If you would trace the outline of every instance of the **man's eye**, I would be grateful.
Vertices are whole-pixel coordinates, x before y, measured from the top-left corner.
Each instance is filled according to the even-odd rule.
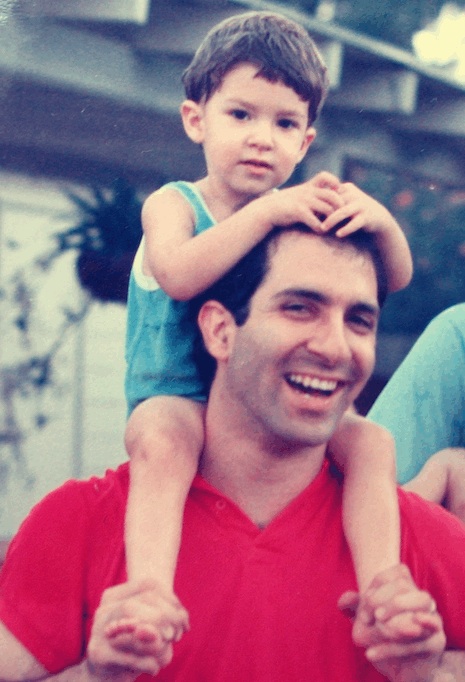
[[[289,303],[282,306],[283,311],[292,315],[301,316],[309,314],[309,308],[307,305],[299,303]]]
[[[374,330],[375,324],[372,318],[368,318],[359,315],[355,315],[352,319],[352,323],[359,328],[364,331],[369,331]]]
[[[230,111],[230,113],[232,117],[238,120],[244,120],[249,117],[247,111],[240,109],[235,109]]]

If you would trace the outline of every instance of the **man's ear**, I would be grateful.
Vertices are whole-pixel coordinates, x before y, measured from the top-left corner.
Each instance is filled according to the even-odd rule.
[[[206,348],[212,357],[218,361],[225,360],[229,357],[232,342],[236,328],[236,324],[233,316],[222,304],[215,300],[211,300],[204,303],[198,314],[198,323],[204,342]]]
[[[314,127],[309,127],[306,131],[305,135],[299,154],[297,162],[300,162],[305,156],[310,146],[314,140],[316,136],[316,131]]]
[[[191,100],[185,100],[181,105],[180,110],[183,126],[187,136],[195,143],[200,144],[202,143],[204,138],[203,131],[203,109],[202,105]]]

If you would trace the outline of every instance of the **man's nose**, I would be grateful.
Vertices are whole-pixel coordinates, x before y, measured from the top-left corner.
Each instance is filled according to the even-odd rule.
[[[351,357],[351,349],[347,334],[347,330],[343,320],[337,319],[322,321],[314,326],[306,344],[309,352],[316,356],[328,367],[333,367],[341,363],[348,361]]]

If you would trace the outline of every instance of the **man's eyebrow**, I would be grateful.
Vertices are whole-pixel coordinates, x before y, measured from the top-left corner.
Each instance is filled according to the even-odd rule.
[[[276,300],[287,297],[292,296],[323,303],[329,303],[329,298],[320,292],[315,290],[295,288],[288,288],[276,293],[273,297]]]

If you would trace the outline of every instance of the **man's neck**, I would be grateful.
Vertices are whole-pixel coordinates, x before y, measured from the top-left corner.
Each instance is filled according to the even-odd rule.
[[[311,483],[321,470],[326,450],[325,446],[312,447],[296,446],[285,449],[266,443],[262,443],[255,437],[251,440],[242,430],[231,428],[229,422],[207,419],[206,442],[200,465],[200,474],[211,484],[236,503],[252,521],[261,527],[265,526]]]

